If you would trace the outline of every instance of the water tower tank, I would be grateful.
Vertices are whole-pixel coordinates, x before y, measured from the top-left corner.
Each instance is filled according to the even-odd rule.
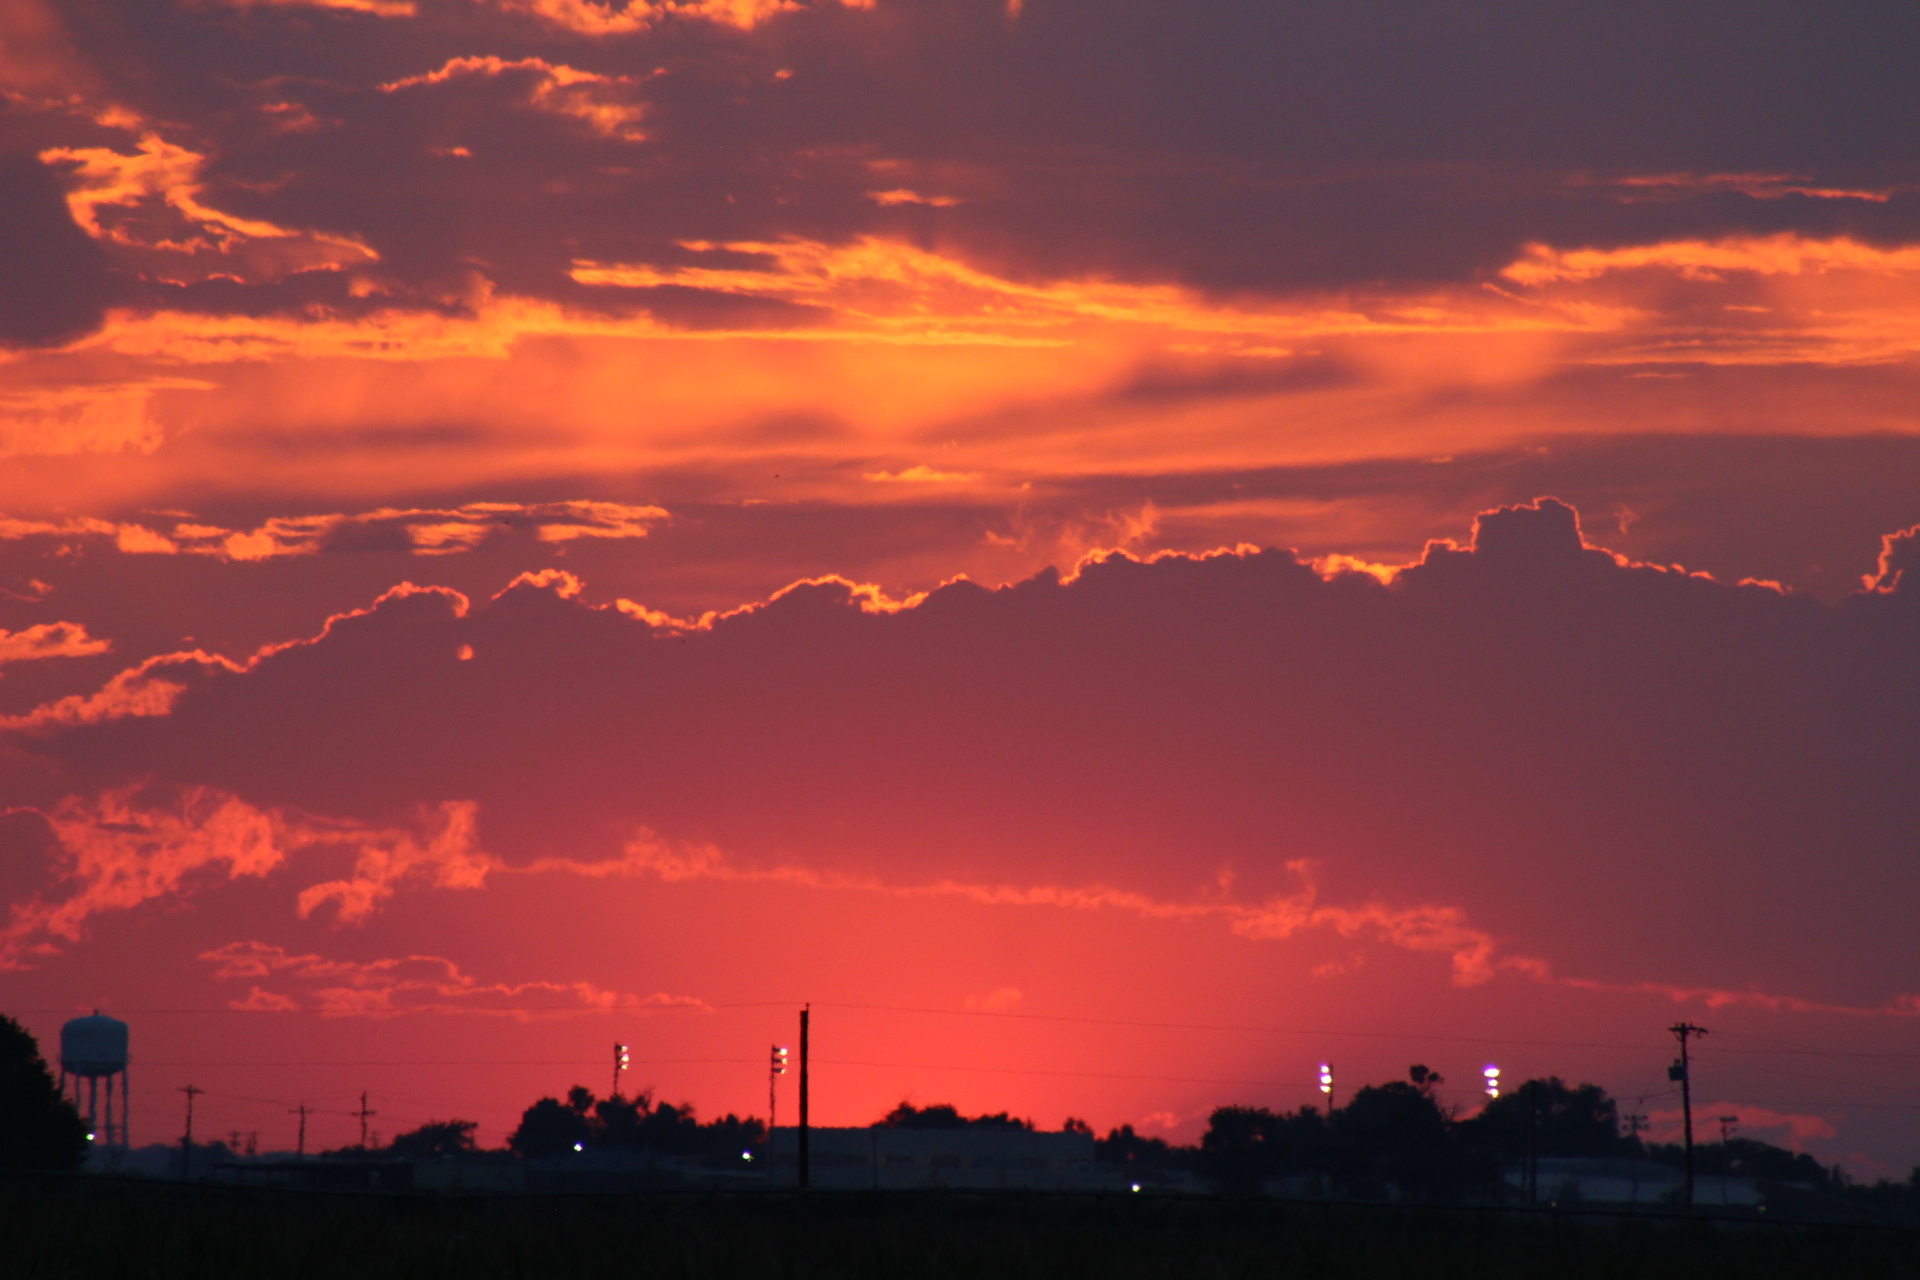
[[[87,1078],[109,1076],[126,1070],[129,1058],[129,1029],[127,1024],[111,1017],[101,1015],[96,1011],[93,1015],[69,1020],[61,1030],[61,1066],[67,1074]]]

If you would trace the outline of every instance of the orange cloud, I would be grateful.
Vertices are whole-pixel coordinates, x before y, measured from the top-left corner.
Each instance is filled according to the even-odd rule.
[[[416,0],[216,0],[229,7],[243,9],[258,7],[287,8],[314,8],[366,13],[387,18],[415,17],[417,13]]]
[[[112,646],[110,641],[89,636],[84,625],[70,622],[58,622],[32,626],[16,632],[0,629],[0,664],[58,657],[84,656],[108,651]]]
[[[1233,934],[1252,940],[1283,940],[1306,930],[1327,928],[1344,937],[1369,937],[1409,951],[1446,955],[1450,961],[1456,986],[1482,985],[1503,969],[1540,978],[1548,974],[1546,963],[1528,957],[1498,957],[1494,938],[1470,925],[1461,909],[1438,904],[1398,908],[1376,901],[1352,908],[1321,905],[1308,862],[1296,861],[1286,865],[1303,883],[1299,892],[1253,904],[1218,901],[1171,902],[1133,891],[1098,885],[1082,886],[980,884],[946,879],[919,885],[892,885],[874,879],[795,866],[749,869],[736,867],[713,845],[668,846],[647,832],[627,844],[624,859],[587,863],[543,859],[525,871],[564,870],[587,875],[651,875],[670,883],[698,880],[778,883],[816,889],[873,893],[907,897],[955,897],[986,905],[1117,911],[1157,920],[1222,919]]]
[[[779,14],[802,11],[806,6],[797,0],[636,0],[620,5],[600,0],[496,0],[502,9],[534,15],[556,26],[583,35],[619,35],[640,31],[668,17],[696,18],[748,30]],[[837,0],[845,8],[864,9],[873,7],[875,0]]]
[[[925,196],[906,188],[896,188],[892,190],[868,192],[868,198],[885,207],[911,204],[945,208],[959,205],[961,201],[954,197],[942,196]]]
[[[863,473],[862,478],[869,481],[883,483],[963,483],[980,479],[979,473],[940,470],[924,464],[918,464],[897,472],[877,471]]]
[[[1734,192],[1758,199],[1780,199],[1791,195],[1819,199],[1849,199],[1884,204],[1905,187],[1854,188],[1818,184],[1807,175],[1784,173],[1703,173],[1676,172],[1629,176],[1610,180],[1579,177],[1566,184],[1576,188],[1613,188],[1622,201],[1679,199],[1723,192]]]
[[[231,561],[258,561],[277,557],[315,555],[331,542],[390,535],[420,556],[469,552],[504,527],[530,528],[539,542],[560,543],[585,539],[643,538],[670,514],[662,507],[587,500],[543,503],[477,502],[451,508],[382,508],[355,514],[339,513],[271,518],[250,530],[234,530],[181,518],[167,530],[133,523],[114,524],[99,520],[37,521],[0,518],[0,540],[36,537],[110,538],[122,553],[198,554]]]
[[[500,77],[522,72],[532,83],[523,104],[533,108],[577,119],[604,136],[635,142],[644,141],[646,136],[639,126],[645,112],[645,106],[618,98],[638,83],[633,77],[603,75],[549,62],[537,56],[508,60],[492,56],[454,57],[432,72],[407,77],[380,85],[382,92],[394,93],[416,88],[439,85],[469,77]]]
[[[1573,280],[1590,280],[1606,274],[1654,268],[1669,270],[1689,279],[1717,280],[1732,272],[1765,275],[1806,275],[1845,271],[1862,271],[1886,275],[1906,275],[1920,270],[1920,247],[1882,249],[1845,237],[1821,240],[1785,233],[1766,237],[1736,236],[1713,241],[1681,240],[1603,250],[1589,249],[1560,250],[1544,244],[1529,245],[1520,259],[1504,268],[1501,274],[1517,283],[1534,286]]]
[[[0,456],[50,456],[95,453],[151,454],[164,443],[165,431],[151,414],[152,393],[164,389],[212,390],[215,384],[193,379],[156,377],[128,383],[109,382],[0,392]]]
[[[1710,1009],[1753,1008],[1778,1013],[1815,1013],[1898,1018],[1920,1016],[1920,995],[1900,995],[1879,1006],[1847,1006],[1764,992],[1682,987],[1654,982],[1619,983],[1558,975],[1546,959],[1502,953],[1496,938],[1472,924],[1462,908],[1441,904],[1398,906],[1376,900],[1352,908],[1321,903],[1308,861],[1286,863],[1302,884],[1297,892],[1251,903],[1214,899],[1179,902],[1102,885],[1082,886],[987,884],[946,879],[915,885],[890,884],[876,879],[791,865],[751,868],[737,867],[713,844],[668,845],[649,832],[627,843],[623,858],[584,862],[546,858],[524,866],[498,869],[523,874],[558,872],[593,877],[642,875],[670,883],[701,881],[780,884],[806,889],[917,898],[952,897],[988,906],[1045,907],[1079,911],[1118,911],[1145,919],[1176,921],[1220,920],[1236,936],[1256,941],[1278,941],[1321,928],[1344,938],[1370,940],[1415,953],[1446,956],[1454,986],[1478,987],[1502,975],[1583,991],[1653,995],[1679,1003],[1697,1003]],[[1339,973],[1364,961],[1358,956],[1349,963],[1317,966],[1314,977]]]
[[[438,888],[478,889],[497,862],[476,846],[476,806],[470,801],[442,803],[431,821],[435,829],[424,840],[405,830],[377,830],[355,827],[337,832],[311,825],[300,829],[297,839],[307,845],[350,844],[359,850],[351,876],[313,885],[301,891],[297,900],[299,916],[308,917],[324,904],[333,904],[339,923],[364,922],[404,881],[420,881]]]
[[[92,694],[67,696],[15,715],[0,717],[0,732],[34,733],[47,730],[100,723],[127,717],[160,716],[170,712],[176,699],[186,691],[187,686],[162,674],[172,667],[221,666],[237,669],[223,658],[197,650],[190,653],[158,655],[112,677],[102,688]]]
[[[281,864],[285,855],[270,816],[235,798],[206,788],[189,788],[172,807],[152,807],[138,803],[139,786],[111,791],[91,800],[70,797],[44,816],[61,843],[68,894],[52,900],[39,897],[11,906],[7,928],[0,935],[0,967],[13,967],[36,936],[79,941],[86,918],[102,912],[126,910],[156,898],[177,896],[196,878],[260,878]]]
[[[168,141],[122,109],[107,118],[116,127],[139,132],[131,153],[107,147],[55,147],[40,151],[40,160],[69,173],[68,207],[75,222],[95,238],[116,249],[157,278],[185,282],[222,274],[253,281],[276,280],[299,271],[341,269],[378,261],[378,254],[355,236],[287,227],[223,212],[208,202],[202,175],[208,156]]]
[[[480,888],[497,863],[476,845],[474,804],[452,801],[423,816],[425,834],[257,808],[229,794],[207,787],[189,787],[168,803],[147,798],[140,783],[89,798],[69,797],[43,814],[61,847],[60,890],[12,905],[7,927],[0,934],[0,967],[16,966],[21,955],[45,949],[45,938],[78,942],[87,918],[104,912],[128,910],[153,900],[183,896],[203,882],[266,876],[295,855],[345,846],[357,852],[348,876],[309,885],[297,895],[297,913],[304,918],[330,903],[342,925],[363,922],[405,882],[452,889]]]
[[[765,268],[675,266],[576,261],[570,274],[581,284],[635,288],[671,286],[763,297],[800,298],[833,306],[845,325],[897,340],[1032,343],[1068,341],[1051,330],[1092,322],[1146,326],[1183,335],[1212,335],[1218,342],[1360,335],[1585,331],[1613,326],[1621,318],[1597,308],[1521,301],[1476,294],[1277,299],[1264,306],[1220,305],[1180,286],[1077,279],[1032,283],[990,273],[950,256],[893,240],[867,236],[842,246],[791,237],[777,242],[684,242],[683,247],[699,253],[718,251],[766,259]]]
[[[314,954],[292,954],[282,947],[251,940],[229,943],[201,954],[198,958],[216,965],[213,976],[219,980],[264,980],[292,984],[297,994],[267,991],[253,984],[248,995],[230,1002],[230,1008],[270,1012],[313,1010],[330,1017],[357,1016],[383,1017],[409,1013],[464,1013],[511,1017],[522,1020],[615,1010],[634,1013],[674,1010],[712,1012],[712,1007],[698,998],[659,992],[644,996],[609,990],[588,982],[482,983],[445,956],[418,955],[361,962],[330,959]]]

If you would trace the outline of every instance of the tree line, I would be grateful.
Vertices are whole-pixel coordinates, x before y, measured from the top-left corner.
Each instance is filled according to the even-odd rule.
[[[1680,1167],[1682,1149],[1621,1133],[1617,1102],[1595,1084],[1570,1085],[1556,1077],[1529,1080],[1462,1119],[1440,1102],[1441,1076],[1416,1064],[1407,1079],[1366,1086],[1332,1112],[1306,1106],[1291,1112],[1235,1104],[1215,1108],[1198,1143],[1182,1146],[1119,1125],[1100,1138],[1085,1121],[1069,1117],[1063,1128],[1091,1135],[1099,1162],[1194,1174],[1226,1194],[1256,1194],[1282,1183],[1301,1193],[1446,1202],[1505,1198],[1508,1170],[1532,1157],[1626,1157]],[[552,1159],[587,1153],[645,1153],[679,1159],[731,1159],[763,1153],[768,1133],[760,1119],[730,1114],[702,1123],[692,1103],[657,1102],[650,1092],[600,1097],[577,1085],[564,1098],[542,1097],[524,1110],[504,1149],[490,1152],[477,1147],[475,1121],[433,1120],[376,1148],[346,1147],[323,1153],[323,1158],[449,1159]],[[34,1038],[17,1021],[0,1014],[0,1169],[77,1170],[85,1166],[90,1143],[85,1121],[59,1090]],[[1855,1205],[1877,1217],[1920,1217],[1920,1165],[1906,1181],[1854,1186],[1841,1169],[1763,1141],[1736,1138],[1694,1147],[1698,1177],[1741,1176]],[[874,1123],[877,1128],[1034,1130],[1034,1122],[1003,1112],[968,1117],[948,1103],[919,1107],[904,1101]]]
[[[1276,1112],[1257,1107],[1217,1107],[1199,1144],[1187,1148],[1144,1136],[1123,1125],[1095,1143],[1102,1160],[1195,1172],[1228,1193],[1252,1193],[1280,1180],[1296,1179],[1301,1188],[1360,1198],[1394,1198],[1438,1201],[1499,1198],[1507,1193],[1506,1172],[1531,1158],[1633,1158],[1679,1168],[1685,1158],[1678,1144],[1653,1144],[1621,1133],[1617,1102],[1596,1084],[1569,1085],[1557,1076],[1531,1080],[1491,1100],[1474,1115],[1460,1119],[1435,1096],[1443,1077],[1417,1064],[1405,1080],[1361,1087],[1343,1108]],[[1843,1172],[1820,1165],[1812,1156],[1749,1139],[1696,1145],[1696,1173],[1705,1177],[1727,1173],[1825,1191],[1846,1186]],[[1920,1195],[1920,1168],[1911,1184]]]

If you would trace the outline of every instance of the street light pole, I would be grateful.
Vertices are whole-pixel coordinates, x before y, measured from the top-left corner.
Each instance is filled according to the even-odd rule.
[[[788,1050],[784,1047],[775,1045],[770,1048],[769,1069],[769,1110],[768,1133],[770,1142],[773,1130],[777,1127],[777,1098],[776,1085],[778,1077],[786,1073],[787,1067]]]

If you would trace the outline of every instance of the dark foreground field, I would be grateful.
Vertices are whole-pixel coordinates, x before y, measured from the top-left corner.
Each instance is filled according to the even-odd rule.
[[[779,1280],[977,1277],[995,1280],[1130,1280],[1134,1277],[1351,1277],[1355,1280],[1501,1280],[1506,1277],[1723,1280],[1770,1277],[1895,1278],[1920,1277],[1920,1235],[1889,1230],[1505,1215],[1454,1210],[1131,1197],[1065,1198],[956,1195],[675,1196],[596,1198],[455,1199],[354,1197],[81,1179],[0,1181],[0,1274],[11,1280],[111,1277],[169,1280],[210,1277],[491,1280],[510,1277],[773,1277]]]

